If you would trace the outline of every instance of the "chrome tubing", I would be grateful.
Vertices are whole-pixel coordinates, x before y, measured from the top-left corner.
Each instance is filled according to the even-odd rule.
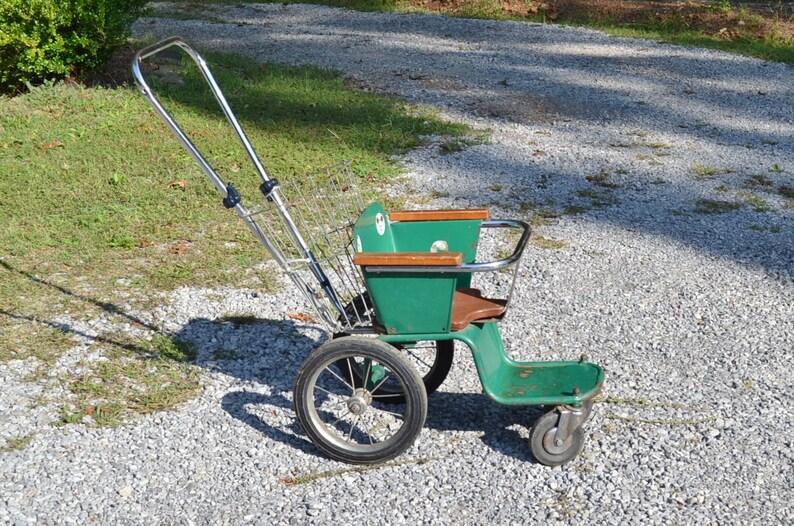
[[[192,59],[208,84],[216,100],[219,104],[227,120],[231,125],[263,182],[267,182],[271,180],[239,122],[233,113],[204,59],[180,37],[174,36],[140,50],[136,54],[132,63],[133,76],[138,87],[177,138],[198,164],[222,196],[226,198],[228,194],[227,186],[169,113],[162,105],[146,81],[141,70],[142,61],[173,46],[179,47]],[[296,243],[310,263],[311,270],[337,310],[343,312],[343,307],[328,279],[293,221],[280,196],[276,185],[268,196],[276,206],[289,228],[290,233]],[[286,263],[281,255],[271,250],[272,245],[257,226],[246,219],[248,212],[239,202],[234,208],[240,217],[245,220],[249,227],[283,268]]]
[[[457,266],[397,266],[373,265],[364,267],[367,273],[474,273],[499,271],[513,266],[520,261],[531,233],[531,228],[526,222],[515,220],[500,220],[486,220],[482,222],[482,228],[504,228],[521,229],[522,233],[513,253],[506,258],[490,262],[470,263]]]

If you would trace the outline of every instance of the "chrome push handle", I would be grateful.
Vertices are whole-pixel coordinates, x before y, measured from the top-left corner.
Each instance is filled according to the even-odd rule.
[[[174,36],[142,49],[136,53],[132,63],[133,76],[138,87],[167,125],[209,178],[222,196],[226,198],[228,194],[227,186],[169,113],[162,105],[148,84],[141,70],[141,65],[144,60],[174,46],[181,48],[195,63],[208,84],[214,96],[242,144],[263,182],[267,182],[271,180],[242,128],[217,84],[204,59],[180,37]]]
[[[268,199],[276,206],[287,225],[292,238],[310,263],[311,270],[336,308],[342,313],[343,307],[330,283],[290,215],[278,191],[277,181],[270,178],[239,122],[233,113],[204,59],[180,37],[174,36],[142,49],[136,53],[132,63],[132,69],[136,84],[177,138],[198,164],[224,198],[224,205],[235,210],[239,216],[245,219],[250,228],[282,266],[286,265],[285,260],[250,217],[248,212],[240,202],[240,196],[231,184],[227,186],[169,113],[162,105],[146,81],[141,70],[142,61],[173,46],[181,48],[196,64],[247,153],[263,183],[260,188]]]

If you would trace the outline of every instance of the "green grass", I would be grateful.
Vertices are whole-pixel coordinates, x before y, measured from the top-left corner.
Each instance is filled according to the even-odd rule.
[[[422,458],[388,462],[374,465],[362,466],[317,472],[313,472],[282,479],[281,482],[286,485],[301,485],[324,479],[332,478],[353,473],[357,474],[374,470],[415,465],[421,466],[427,463],[439,459],[436,457],[422,457]]]
[[[702,165],[698,163],[694,163],[691,168],[697,179],[708,179],[713,177],[718,174],[722,173],[721,169],[711,166],[706,165]]]
[[[756,231],[767,231],[776,234],[782,232],[783,228],[779,225],[772,225],[750,224],[749,229]]]
[[[746,181],[744,185],[747,188],[756,188],[764,190],[768,189],[773,186],[774,182],[769,178],[762,174],[752,174]]]
[[[61,407],[59,425],[90,419],[98,425],[119,425],[130,416],[172,407],[194,396],[198,389],[198,374],[188,363],[191,350],[129,314],[135,306],[144,310],[156,293],[183,285],[202,286],[230,285],[272,290],[273,276],[253,269],[268,255],[234,214],[222,206],[220,196],[143,98],[132,88],[105,89],[58,84],[35,88],[21,96],[0,99],[0,246],[5,247],[0,260],[0,360],[33,359],[38,364],[36,380],[53,387],[47,371],[64,352],[75,345],[73,329],[59,325],[55,319],[91,320],[101,315],[113,323],[130,323],[154,337],[150,342],[128,341],[120,335],[100,334],[95,341],[106,360],[84,365],[88,371],[68,380],[68,397],[48,400]],[[428,136],[456,137],[469,131],[462,125],[445,124],[434,114],[395,99],[350,89],[337,74],[314,68],[295,68],[253,64],[250,60],[209,53],[205,57],[272,177],[301,182],[305,173],[352,159],[354,175],[370,199],[378,195],[398,172],[390,157],[424,143]],[[234,181],[248,206],[260,201],[259,180],[196,70],[172,60],[150,76],[162,100],[225,181]]]
[[[774,210],[774,207],[767,201],[760,196],[757,195],[750,192],[738,192],[737,195],[739,197],[752,208],[755,212],[768,212]]]
[[[533,234],[530,239],[530,243],[539,248],[547,250],[558,250],[562,249],[566,247],[570,244],[568,241],[554,239],[537,234]]]
[[[567,215],[577,215],[585,213],[591,209],[584,206],[573,205],[569,205],[563,209],[562,214]]]
[[[719,214],[726,213],[738,210],[742,207],[742,202],[707,199],[698,199],[694,211],[695,213],[708,215],[713,214]]]
[[[21,436],[7,438],[4,446],[0,447],[0,451],[4,452],[8,452],[19,451],[23,450],[28,446],[35,436],[35,432],[29,434]]]
[[[113,426],[123,424],[131,414],[145,414],[172,408],[189,400],[201,389],[197,368],[188,363],[195,358],[195,350],[191,344],[158,334],[149,342],[132,341],[123,347],[115,347],[105,353],[107,359],[89,364],[88,371],[69,380],[68,384],[72,397],[61,407],[61,416],[56,425],[80,422],[88,415],[98,426]],[[128,347],[135,347],[134,351]]]
[[[478,131],[470,130],[470,132],[464,136],[457,135],[459,136],[446,137],[439,146],[439,152],[444,155],[461,152],[472,146],[483,144],[487,142],[491,132],[485,131]]]
[[[781,185],[778,189],[778,193],[782,196],[789,199],[794,199],[794,187],[786,185]]]
[[[614,36],[652,40],[692,47],[715,49],[794,65],[794,44],[773,36],[763,40],[758,40],[747,38],[742,38],[732,41],[724,39],[698,31],[683,30],[649,26],[644,27],[628,24],[590,23],[582,22],[574,25],[581,25],[603,31]]]
[[[263,260],[264,252],[232,213],[223,208],[213,187],[137,92],[130,89],[100,89],[58,85],[38,88],[17,98],[0,98],[0,174],[1,245],[6,247],[7,261],[31,273],[59,274],[67,279],[62,286],[73,286],[78,279],[87,280],[93,289],[108,289],[120,279],[132,277],[130,288],[166,289],[185,284],[239,284],[242,279],[258,280],[244,270]],[[424,135],[454,135],[465,131],[462,126],[443,124],[437,117],[390,98],[349,90],[336,74],[318,69],[259,66],[247,60],[212,54],[207,59],[272,176],[292,181],[313,170],[350,159],[362,185],[381,186],[398,172],[388,156],[422,144]],[[164,101],[225,180],[233,180],[249,205],[258,199],[258,180],[231,132],[215,111],[214,101],[195,70],[187,69],[184,87],[160,83]],[[30,281],[11,271],[3,276],[0,300],[21,312],[24,302],[15,301],[21,282]],[[173,250],[180,241],[190,250]]]

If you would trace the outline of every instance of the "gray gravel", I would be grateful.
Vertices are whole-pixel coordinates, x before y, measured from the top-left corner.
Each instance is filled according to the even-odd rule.
[[[435,197],[432,206],[489,206],[499,215],[530,218],[539,208],[569,211],[536,231],[566,245],[558,249],[528,248],[510,317],[501,325],[508,350],[519,359],[573,359],[584,351],[607,371],[606,393],[613,402],[597,405],[583,455],[562,469],[533,464],[525,438],[537,411],[499,407],[480,395],[472,361],[461,348],[449,380],[432,396],[427,426],[400,464],[363,472],[345,471],[301,485],[285,485],[283,479],[347,467],[319,456],[294,422],[291,387],[297,366],[325,337],[321,330],[286,317],[306,309],[289,289],[268,296],[245,290],[181,289],[165,297],[155,311],[133,313],[196,343],[206,388],[196,400],[174,411],[147,416],[121,428],[99,429],[83,425],[47,426],[48,409],[30,405],[39,388],[19,381],[32,365],[21,361],[0,365],[0,440],[36,431],[30,446],[0,456],[0,524],[530,524],[765,524],[794,522],[792,456],[794,312],[794,210],[775,189],[794,184],[794,71],[788,66],[720,53],[612,37],[594,31],[518,23],[452,19],[428,15],[366,14],[313,6],[243,5],[206,7],[203,21],[148,19],[136,24],[135,35],[156,38],[179,34],[198,47],[243,53],[257,60],[337,68],[360,86],[438,108],[444,117],[490,131],[490,140],[447,156],[439,152],[440,138],[398,160],[406,166],[405,192]],[[98,333],[133,330],[101,319],[81,322],[85,339],[72,353],[90,353]],[[742,208],[725,214],[697,213],[699,199],[735,200]],[[256,314],[263,322],[238,327],[218,320],[227,312]],[[237,360],[217,360],[218,352],[240,352]]]

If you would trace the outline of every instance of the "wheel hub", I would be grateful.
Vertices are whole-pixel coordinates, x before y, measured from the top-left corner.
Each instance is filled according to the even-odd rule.
[[[567,440],[563,441],[556,438],[557,431],[557,427],[553,427],[547,431],[543,438],[543,447],[549,454],[555,455],[564,453],[570,446],[572,441],[572,435],[568,436]]]
[[[363,414],[367,409],[371,401],[371,395],[365,389],[359,388],[355,392],[347,401],[347,406],[350,412],[355,415]]]

